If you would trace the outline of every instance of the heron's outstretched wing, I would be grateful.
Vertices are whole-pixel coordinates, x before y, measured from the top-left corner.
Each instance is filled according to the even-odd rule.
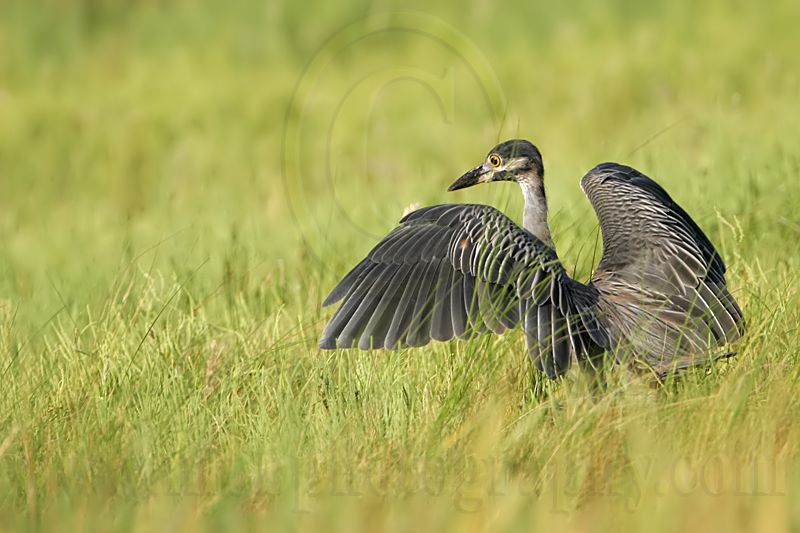
[[[364,260],[345,276],[324,301],[325,306],[343,300],[323,332],[319,347],[328,349],[357,346],[363,349],[424,345],[432,339],[441,341],[487,331],[499,334],[521,323],[527,335],[529,351],[536,365],[551,377],[557,377],[568,369],[573,355],[581,356],[595,351],[596,345],[607,345],[609,340],[592,313],[591,307],[596,298],[593,289],[574,281],[567,276],[554,251],[496,209],[484,205],[457,204],[433,206],[415,211],[403,218],[399,226],[373,248]]]
[[[726,286],[725,265],[709,239],[691,218],[656,182],[630,167],[613,163],[604,163],[594,168],[582,178],[581,184],[598,216],[603,239],[603,255],[591,283],[600,291],[601,321],[606,325],[615,346],[627,345],[635,356],[659,371],[674,367],[686,367],[688,359],[707,360],[706,354],[716,347],[737,340],[743,332],[742,312]]]

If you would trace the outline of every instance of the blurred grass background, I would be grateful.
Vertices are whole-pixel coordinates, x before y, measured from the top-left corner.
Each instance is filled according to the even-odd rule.
[[[0,522],[8,529],[196,530],[289,528],[358,530],[466,527],[477,530],[637,528],[656,531],[781,530],[800,525],[796,461],[800,445],[797,272],[800,267],[800,108],[799,5],[795,2],[500,2],[440,3],[347,2],[5,1],[0,4],[0,367],[6,390],[0,400]],[[518,334],[391,353],[320,353],[315,341],[329,312],[318,305],[338,278],[395,224],[406,204],[454,201],[492,202],[519,220],[521,201],[510,183],[446,195],[448,183],[478,162],[497,139],[520,136],[533,140],[543,151],[556,245],[566,266],[584,280],[591,272],[597,222],[577,183],[585,171],[604,159],[630,163],[658,180],[705,229],[728,262],[730,282],[750,322],[738,358],[692,374],[661,391],[621,375],[599,403],[589,397],[577,373],[558,385],[537,383]]]

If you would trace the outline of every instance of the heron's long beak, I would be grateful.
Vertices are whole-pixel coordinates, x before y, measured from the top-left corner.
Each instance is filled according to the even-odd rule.
[[[485,164],[481,164],[463,175],[448,188],[448,191],[453,191],[473,186],[480,183],[484,183],[490,180],[492,175],[492,169],[487,167]]]

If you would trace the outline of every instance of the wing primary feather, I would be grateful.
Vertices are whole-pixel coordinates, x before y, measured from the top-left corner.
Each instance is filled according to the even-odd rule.
[[[540,345],[540,360],[545,373],[552,379],[556,379],[555,364],[553,346],[550,303],[545,303],[537,307],[538,313],[538,338]]]
[[[385,343],[387,331],[395,312],[407,280],[410,269],[407,265],[397,265],[393,267],[393,274],[381,296],[379,301],[362,333],[359,343],[359,348],[364,349],[385,347]]]
[[[396,270],[396,266],[388,265],[377,271],[374,276],[374,281],[370,287],[364,292],[357,307],[339,334],[338,342],[346,346],[351,346],[354,340],[359,339],[376,308],[380,302],[385,290]],[[359,341],[359,347],[363,347]]]
[[[434,340],[441,341],[445,341],[451,339],[454,333],[453,326],[453,320],[451,314],[451,307],[450,294],[452,290],[452,284],[453,272],[452,268],[446,260],[439,261],[439,275],[436,284],[436,293],[433,312],[433,317],[431,323],[431,336]]]
[[[435,296],[435,282],[438,276],[438,262],[427,263],[420,282],[415,305],[407,337],[408,346],[417,347],[427,344],[430,340],[430,328],[433,304]]]
[[[341,331],[346,325],[361,303],[364,295],[374,283],[376,279],[372,274],[376,265],[372,264],[361,275],[358,282],[354,285],[345,297],[345,301],[340,306],[334,314],[324,331],[322,336],[323,340],[334,339],[339,347],[348,348],[349,346],[343,346],[338,342]],[[326,346],[330,343],[325,342]]]
[[[364,259],[359,263],[349,272],[344,277],[329,294],[322,303],[322,307],[326,307],[331,305],[342,299],[352,287],[355,282],[357,281],[358,277],[371,263],[368,259]]]
[[[387,332],[385,347],[391,349],[397,347],[399,341],[404,337],[408,330],[415,305],[415,300],[421,279],[421,275],[424,268],[425,264],[420,263],[413,266],[410,272],[404,289]]]
[[[460,272],[454,271],[451,281],[450,292],[450,308],[454,334],[460,338],[466,338],[469,334],[469,324],[463,289],[464,285],[464,275]]]
[[[569,369],[570,359],[569,342],[567,338],[567,330],[566,321],[555,305],[551,305],[551,320],[553,353],[554,363],[554,372],[556,377],[560,376]]]
[[[470,330],[475,333],[482,333],[487,330],[481,318],[480,307],[480,302],[476,292],[476,280],[471,274],[465,274],[463,284],[463,290],[464,306],[466,310],[466,315],[469,322]]]

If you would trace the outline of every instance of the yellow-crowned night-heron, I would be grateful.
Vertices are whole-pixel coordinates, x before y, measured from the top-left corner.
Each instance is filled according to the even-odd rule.
[[[742,312],[726,286],[725,265],[706,235],[657,183],[631,167],[613,163],[598,164],[580,182],[599,218],[604,254],[588,285],[570,278],[556,255],[548,226],[543,164],[539,150],[527,140],[511,140],[495,146],[483,162],[450,185],[452,191],[491,181],[516,181],[521,187],[525,202],[522,228],[492,206],[468,204],[437,205],[413,211],[340,281],[323,303],[324,307],[343,299],[321,336],[320,348],[422,346],[432,339],[442,341],[488,331],[499,334],[520,324],[526,335],[529,353],[537,367],[553,379],[563,374],[574,359],[591,370],[606,352],[662,375],[723,355],[717,348],[740,338],[743,327]]]

